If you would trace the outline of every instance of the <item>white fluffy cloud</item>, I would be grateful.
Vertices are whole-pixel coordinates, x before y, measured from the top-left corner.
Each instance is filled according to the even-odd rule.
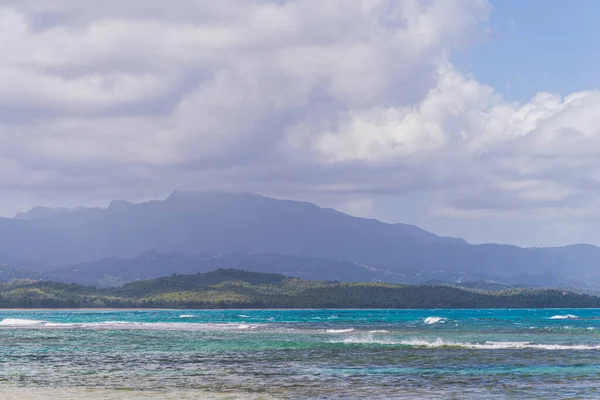
[[[417,192],[430,207],[417,221],[435,229],[437,218],[444,233],[464,233],[472,240],[504,239],[489,233],[446,230],[444,221],[468,217],[492,223],[495,217],[514,222],[530,217],[542,229],[560,209],[576,220],[596,215],[594,208],[600,182],[600,92],[590,91],[564,97],[542,92],[524,104],[506,102],[490,87],[458,71],[451,63],[450,54],[480,34],[491,8],[487,1],[411,0],[201,1],[183,0],[168,8],[159,0],[105,1],[95,4],[75,0],[0,0],[0,179],[0,187],[6,195],[0,202],[2,214],[14,213],[26,205],[91,203],[117,197],[140,199],[164,195],[172,189],[239,189],[326,201],[371,215],[397,217],[389,203],[378,211],[378,196],[402,196]]]

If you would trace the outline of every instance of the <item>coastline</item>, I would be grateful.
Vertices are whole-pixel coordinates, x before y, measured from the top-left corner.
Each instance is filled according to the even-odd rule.
[[[75,308],[42,308],[38,307],[34,308],[18,308],[13,307],[9,308],[0,308],[0,312],[5,311],[100,311],[195,311],[243,311],[262,310],[285,311],[324,311],[328,310],[343,311],[383,311],[387,310],[394,311],[441,311],[464,310],[493,310],[497,311],[526,310],[600,310],[600,307],[517,307],[505,308],[483,307],[455,308],[334,308],[330,307],[324,308],[91,308],[87,307]]]
[[[465,310],[495,310],[499,311],[522,310],[600,310],[600,307],[512,307],[508,308],[504,307],[484,307],[444,308],[337,308],[333,307],[317,308],[262,308],[258,307],[246,308],[152,308],[111,308],[107,307],[103,308],[83,307],[79,308],[65,307],[53,307],[49,308],[39,307],[26,308],[20,307],[16,307],[4,308],[0,307],[0,312],[3,311],[216,311],[250,311],[254,310],[293,311],[324,311],[328,310],[343,311],[382,311],[386,310],[403,311],[425,311],[423,310],[436,311]]]

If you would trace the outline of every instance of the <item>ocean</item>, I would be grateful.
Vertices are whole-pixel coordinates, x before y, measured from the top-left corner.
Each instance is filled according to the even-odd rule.
[[[600,309],[346,310],[270,310],[0,310],[0,399],[87,398],[118,399],[266,398],[349,399],[355,398],[448,399],[600,398]]]

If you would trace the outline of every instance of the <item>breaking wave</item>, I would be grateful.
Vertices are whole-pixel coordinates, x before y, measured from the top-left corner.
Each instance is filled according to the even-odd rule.
[[[487,341],[480,343],[447,341],[439,338],[435,340],[417,339],[401,340],[397,340],[382,338],[374,338],[372,335],[351,336],[340,340],[333,340],[331,342],[351,344],[370,344],[393,345],[428,348],[460,348],[469,349],[492,350],[528,349],[543,350],[577,350],[581,351],[588,350],[600,350],[600,344],[595,345],[591,344],[546,344],[529,342],[491,341]]]
[[[431,316],[424,319],[423,322],[426,324],[431,325],[439,323],[442,323],[446,321],[445,318],[435,316]]]
[[[252,329],[256,329],[257,326],[255,325],[243,324],[241,324],[237,326],[238,329],[243,330]]]
[[[26,326],[43,325],[46,323],[45,321],[37,320],[18,319],[14,318],[7,318],[0,321],[0,326]]]
[[[27,328],[66,328],[89,329],[152,330],[198,331],[230,331],[254,329],[267,326],[256,325],[227,323],[200,323],[178,322],[144,322],[122,321],[79,322],[53,322],[49,321],[9,318],[0,321],[0,327]],[[183,316],[182,318],[191,318],[196,316]]]
[[[349,328],[347,329],[329,329],[325,331],[328,333],[348,333],[354,331],[354,328]]]
[[[571,314],[568,314],[564,315],[555,315],[549,318],[552,319],[578,319],[579,317],[575,315]]]
[[[546,344],[527,342],[514,342],[488,341],[481,343],[459,342],[446,341],[439,339],[432,341],[417,339],[400,341],[399,344],[410,346],[419,347],[437,348],[442,347],[452,347],[474,349],[528,349],[551,350],[600,350],[600,345],[582,344]]]

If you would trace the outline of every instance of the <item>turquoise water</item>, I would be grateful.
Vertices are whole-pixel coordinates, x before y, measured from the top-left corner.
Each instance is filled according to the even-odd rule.
[[[600,398],[600,310],[560,309],[531,310],[143,310],[0,310],[0,397],[56,397],[59,389],[61,398],[100,397],[172,397],[329,398]]]

